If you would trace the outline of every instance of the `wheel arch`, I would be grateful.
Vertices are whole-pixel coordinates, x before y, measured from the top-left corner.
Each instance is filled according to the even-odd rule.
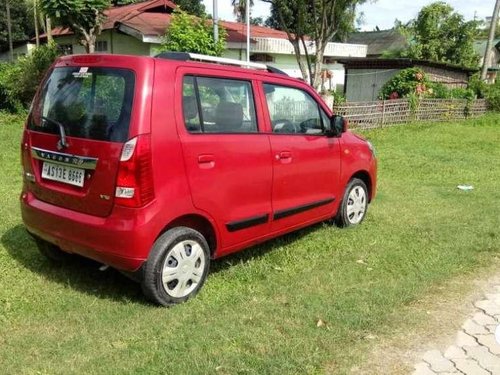
[[[367,171],[363,170],[361,170],[354,173],[347,181],[347,185],[352,179],[357,178],[363,181],[367,187],[368,191],[369,200],[367,201],[371,202],[372,198],[373,188],[372,181],[370,175]]]
[[[166,231],[175,227],[183,226],[188,227],[197,231],[201,233],[205,238],[209,246],[210,250],[211,257],[213,257],[216,252],[218,244],[217,232],[214,224],[208,219],[202,215],[198,214],[187,214],[176,218],[167,224],[159,234],[158,237]]]

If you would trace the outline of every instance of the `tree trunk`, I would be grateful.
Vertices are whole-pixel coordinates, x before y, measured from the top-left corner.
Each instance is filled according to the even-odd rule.
[[[308,76],[307,69],[302,58],[300,51],[300,47],[299,42],[297,39],[293,39],[293,41],[289,39],[293,46],[297,63],[298,63],[303,79],[306,81],[308,80]]]
[[[46,28],[47,42],[49,45],[53,43],[52,29],[51,22],[51,18],[47,16],[46,19]]]
[[[496,0],[496,1],[492,17],[491,24],[489,32],[489,36],[485,51],[483,64],[481,72],[481,79],[484,80],[486,79],[488,66],[492,47],[495,33],[498,20],[498,16],[500,7],[500,0]]]
[[[36,47],[39,47],[40,43],[39,32],[38,14],[37,10],[38,7],[37,0],[34,0],[33,5],[34,26],[35,31],[35,35]]]
[[[312,85],[317,91],[321,83],[321,76],[323,64],[324,49],[326,48],[326,43],[320,42],[321,43],[316,42],[316,57],[314,65],[314,69],[312,83]]]
[[[14,60],[13,48],[12,31],[11,22],[10,7],[9,0],[5,0],[6,11],[7,23],[8,43],[9,45],[9,56],[10,62]]]

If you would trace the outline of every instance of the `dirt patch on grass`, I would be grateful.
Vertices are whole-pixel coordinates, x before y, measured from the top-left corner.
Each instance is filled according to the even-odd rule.
[[[483,298],[485,292],[491,289],[492,285],[500,283],[499,259],[495,258],[492,266],[453,279],[444,284],[433,288],[421,298],[406,306],[392,317],[391,332],[373,339],[373,347],[361,365],[351,368],[351,373],[371,375],[378,374],[408,374],[414,371],[414,364],[420,361],[423,354],[426,350],[446,348],[454,342],[456,334],[466,319],[472,315],[475,309],[472,303]]]

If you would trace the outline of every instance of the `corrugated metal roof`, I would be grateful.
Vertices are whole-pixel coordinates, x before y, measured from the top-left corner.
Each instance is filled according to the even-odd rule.
[[[367,56],[379,56],[388,51],[394,51],[402,49],[408,45],[405,37],[400,32],[395,29],[388,29],[390,30],[385,30],[366,32],[358,32],[350,34],[346,41],[347,43],[358,44],[364,44],[368,46]]]

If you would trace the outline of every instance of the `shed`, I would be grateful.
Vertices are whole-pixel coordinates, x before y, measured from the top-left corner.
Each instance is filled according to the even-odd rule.
[[[393,29],[359,32],[351,33],[347,38],[346,42],[349,43],[367,45],[367,57],[381,57],[385,54],[397,53],[397,52],[407,48],[408,44],[406,37],[402,35],[398,29],[392,28]]]
[[[405,58],[389,59],[365,58],[349,58],[347,59],[340,59],[339,63],[343,64],[345,69],[345,76],[344,93],[348,101],[370,101],[377,100],[379,92],[383,85],[401,70],[413,67],[421,68],[427,75],[432,82],[438,82],[443,84],[449,88],[465,88],[471,75],[477,71],[476,69],[465,68],[452,64]]]

